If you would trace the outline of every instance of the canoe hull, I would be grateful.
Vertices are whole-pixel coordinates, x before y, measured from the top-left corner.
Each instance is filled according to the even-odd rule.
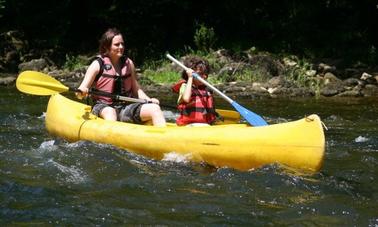
[[[312,115],[297,121],[260,127],[253,127],[243,124],[233,124],[199,127],[178,127],[172,124],[164,128],[118,122],[106,121],[90,114],[90,107],[81,103],[73,101],[58,94],[51,96],[46,113],[46,129],[52,134],[72,142],[81,140],[85,140],[109,144],[152,158],[160,160],[172,152],[183,155],[188,159],[195,162],[204,162],[217,167],[229,167],[241,170],[247,170],[260,167],[267,164],[277,163],[298,169],[313,171],[317,171],[321,168],[324,157],[325,138],[320,118],[316,115]]]

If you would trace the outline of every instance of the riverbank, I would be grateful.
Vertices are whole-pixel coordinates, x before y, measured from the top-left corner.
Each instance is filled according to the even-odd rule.
[[[210,63],[212,70],[209,77],[212,84],[227,95],[242,97],[346,97],[378,97],[378,67],[369,67],[365,65],[355,65],[351,67],[340,67],[340,61],[323,59],[313,63],[307,62],[295,56],[277,56],[264,52],[257,52],[253,48],[239,53],[234,53],[224,49],[211,52],[207,54],[202,54],[201,57],[206,58]],[[47,59],[43,58],[33,59],[18,65],[19,71],[32,70],[43,72],[52,76],[64,83],[68,83],[72,86],[78,86],[84,75],[86,68],[94,57],[80,56],[72,60],[70,70],[60,68]],[[165,59],[156,64],[144,65],[138,71],[138,79],[146,92],[159,93],[169,93],[171,84],[180,77],[181,69]],[[13,86],[18,75],[11,74],[0,74],[0,86]],[[182,60],[189,55],[180,58]]]

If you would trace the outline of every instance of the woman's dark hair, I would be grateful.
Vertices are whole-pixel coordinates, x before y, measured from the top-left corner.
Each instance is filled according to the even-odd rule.
[[[120,31],[116,28],[110,28],[104,33],[99,41],[99,54],[101,55],[105,55],[110,48],[112,43],[113,38],[118,35],[121,35]]]
[[[210,66],[208,61],[196,56],[189,56],[183,62],[185,66],[194,70],[201,70],[203,73],[208,74],[209,74],[210,70]],[[186,71],[184,70],[182,73],[182,79],[187,80],[188,78]]]

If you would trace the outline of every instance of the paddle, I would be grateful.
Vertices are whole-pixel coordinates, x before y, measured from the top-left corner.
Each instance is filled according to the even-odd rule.
[[[63,84],[59,81],[52,77],[46,74],[40,72],[32,71],[23,71],[18,77],[16,81],[16,86],[19,91],[29,94],[46,96],[69,91],[74,92],[82,92],[75,88],[68,87]],[[91,94],[103,96],[110,97],[116,100],[138,103],[152,103],[144,99],[140,99],[122,96],[116,95],[110,93],[94,90],[90,90],[89,93]],[[173,108],[177,107],[168,106],[166,107]]]
[[[201,82],[211,89],[216,93],[219,95],[234,107],[249,124],[255,126],[264,126],[268,125],[266,121],[260,116],[245,108],[227,96],[221,92],[216,88],[210,84],[205,80],[195,73],[193,73],[193,77]],[[169,54],[165,55],[175,63],[181,67],[185,70],[186,70],[190,69]]]

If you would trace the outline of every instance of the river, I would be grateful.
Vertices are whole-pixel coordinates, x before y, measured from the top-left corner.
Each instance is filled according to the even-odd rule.
[[[85,142],[70,143],[49,135],[44,128],[44,112],[49,98],[22,94],[13,87],[2,87],[0,93],[0,122],[1,126],[0,143],[0,225],[25,226],[38,225],[79,226],[148,225],[190,226],[194,225],[217,226],[378,226],[378,109],[378,99],[273,99],[237,100],[244,106],[263,116],[270,122],[278,122],[295,120],[316,112],[322,119],[328,129],[325,133],[326,139],[326,154],[323,167],[320,172],[312,175],[299,174],[282,168],[278,165],[271,165],[252,171],[242,172],[227,168],[215,169],[207,166],[180,162],[156,161],[108,145]],[[174,103],[174,97],[164,97],[162,101]],[[172,111],[164,111],[167,115],[172,116]]]

